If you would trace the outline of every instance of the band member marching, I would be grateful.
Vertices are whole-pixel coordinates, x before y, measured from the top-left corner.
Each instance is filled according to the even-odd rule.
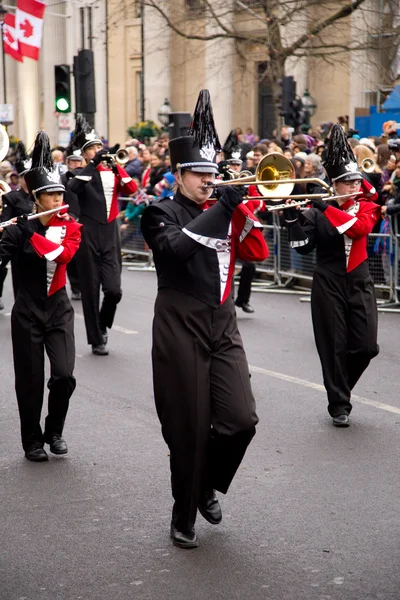
[[[144,212],[141,223],[143,235],[153,253],[158,279],[158,293],[155,305],[152,357],[155,402],[164,438],[169,447],[173,501],[171,535],[174,545],[184,548],[198,547],[198,541],[194,528],[197,510],[212,524],[219,524],[223,514],[214,490],[226,493],[253,436],[258,419],[250,385],[248,365],[237,325],[231,287],[236,259],[257,261],[265,259],[268,253],[259,222],[242,203],[243,198],[238,188],[228,187],[214,205],[204,210],[212,190],[211,185],[218,170],[215,158],[219,143],[214,124],[208,90],[202,90],[199,97],[190,134],[170,141],[169,145],[172,167],[178,188],[173,200],[166,199],[149,206]]]
[[[18,142],[15,151],[15,167],[19,175],[20,188],[9,192],[2,197],[3,206],[0,219],[2,223],[12,218],[31,213],[34,205],[26,185],[25,178],[25,174],[31,165],[31,161],[22,142]],[[16,255],[11,261],[12,278],[14,297],[16,297],[18,290],[18,270],[16,266]],[[2,296],[3,283],[7,273],[7,268],[5,265],[0,271],[0,299]]]
[[[62,434],[71,396],[76,384],[73,374],[75,356],[74,333],[74,314],[65,289],[66,275],[66,266],[78,248],[80,241],[80,225],[67,215],[55,213],[30,221],[25,214],[17,218],[15,225],[4,228],[0,248],[0,257],[3,265],[16,256],[19,286],[11,317],[11,324],[15,377],[15,385],[20,417],[22,443],[26,458],[36,462],[48,460],[48,456],[43,447],[45,442],[50,445],[50,451],[55,454],[65,454],[68,450]],[[55,208],[62,208],[64,188],[60,181],[60,177],[51,160],[50,144],[47,134],[40,132],[36,139],[32,157],[32,168],[25,173],[25,181],[39,214]],[[44,350],[49,358],[51,375],[47,385],[49,390],[47,415],[43,433],[40,424],[44,387]]]
[[[73,145],[81,149],[83,158],[88,162],[86,167],[78,171],[67,187],[78,196],[80,208],[80,221],[83,226],[82,242],[77,258],[83,308],[88,344],[92,345],[92,352],[96,355],[109,355],[106,347],[108,335],[107,330],[112,327],[117,305],[122,298],[121,281],[121,251],[119,234],[116,218],[118,214],[118,193],[131,194],[137,192],[137,187],[130,176],[115,162],[111,168],[105,163],[108,152],[104,148],[101,140],[82,115],[77,114],[76,127],[71,140]],[[100,309],[99,305],[100,285],[104,295]]]
[[[218,163],[219,170],[224,179],[228,180],[233,177],[226,176],[227,171],[236,172],[238,178],[242,168],[243,162],[241,158],[241,150],[238,137],[235,129],[233,129],[228,136],[223,146],[224,160]],[[256,267],[253,261],[242,261],[242,267],[240,275],[237,296],[235,301],[235,305],[241,308],[246,313],[253,313],[254,309],[250,304],[251,288],[251,284],[256,273]],[[262,199],[258,200],[256,198],[244,200],[244,202],[252,213],[255,215],[264,208],[264,202]]]
[[[65,204],[69,206],[68,213],[77,221],[79,221],[80,212],[78,196],[68,188],[68,181],[75,175],[82,169],[85,163],[80,150],[69,145],[65,151],[65,156],[67,171],[61,175],[61,181],[66,189],[64,197]],[[71,288],[71,300],[81,300],[80,284],[79,279],[77,261],[77,255],[75,255],[67,266],[67,274]]]
[[[328,411],[335,426],[344,427],[349,426],[349,415],[352,409],[351,391],[372,359],[379,351],[377,340],[377,309],[373,281],[369,271],[367,252],[367,237],[380,217],[380,207],[365,198],[363,193],[359,195],[362,177],[351,149],[348,144],[342,127],[337,124],[332,127],[324,166],[332,182],[335,193],[346,197],[328,204],[321,199],[312,200],[314,207],[301,214],[293,207],[284,211],[288,228],[290,245],[300,254],[306,254],[317,248],[317,262],[313,278],[311,299],[312,319],[316,344],[322,367],[324,382],[328,398]]]

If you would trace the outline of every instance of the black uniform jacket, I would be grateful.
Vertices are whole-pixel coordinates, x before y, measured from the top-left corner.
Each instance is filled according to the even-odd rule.
[[[20,190],[11,191],[2,197],[3,207],[0,221],[4,222],[19,216],[32,213],[34,205],[29,193],[24,192],[21,188]]]
[[[187,198],[178,191],[173,200],[165,199],[151,205],[144,211],[141,222],[142,231],[145,239],[152,250],[157,271],[159,288],[170,288],[186,292],[212,307],[217,307],[224,302],[229,295],[236,258],[256,261],[265,259],[269,252],[262,234],[261,225],[251,212],[242,204],[235,209],[233,215],[222,208],[218,202],[206,210]]]

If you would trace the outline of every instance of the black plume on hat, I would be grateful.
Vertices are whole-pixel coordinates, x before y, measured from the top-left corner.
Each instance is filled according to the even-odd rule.
[[[54,168],[51,154],[51,150],[50,141],[48,135],[44,131],[40,131],[37,135],[35,141],[34,148],[32,154],[32,161],[31,170],[37,168],[44,168],[50,171]]]
[[[48,191],[65,191],[65,187],[61,183],[59,171],[54,165],[52,159],[50,141],[48,135],[44,131],[40,131],[36,137],[34,147],[32,154],[32,165],[25,175],[25,180],[30,193],[38,193]]]
[[[229,134],[225,141],[224,145],[222,149],[224,153],[231,154],[231,152],[235,150],[239,145],[239,142],[237,134],[235,129],[232,129]]]
[[[75,148],[82,149],[92,144],[97,143],[103,144],[101,140],[95,131],[81,113],[77,113],[76,120],[75,129],[72,134],[70,145]]]
[[[19,174],[23,173],[30,168],[30,160],[25,147],[24,143],[20,141],[17,144],[15,150],[15,168]]]
[[[358,170],[357,161],[347,140],[346,135],[342,127],[337,122],[331,129],[328,142],[324,166],[331,180],[360,178],[361,176]]]
[[[216,152],[221,151],[221,146],[215,126],[211,102],[209,91],[206,89],[202,89],[199,94],[194,113],[192,122],[188,132],[188,136],[194,136],[193,146],[200,148],[209,144],[213,146]]]
[[[225,160],[231,160],[233,159],[241,162],[241,150],[238,137],[235,129],[232,129],[225,141],[224,145],[222,149],[224,153]]]

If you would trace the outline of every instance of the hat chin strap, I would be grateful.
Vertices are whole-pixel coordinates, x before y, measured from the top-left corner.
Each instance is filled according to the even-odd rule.
[[[181,168],[178,168],[178,172],[180,180],[180,184],[179,185],[181,186],[185,196],[194,202],[198,203],[196,199],[193,195],[189,193],[186,187],[183,182],[182,173],[182,172]],[[209,198],[212,192],[212,189],[210,187],[210,193]],[[204,203],[206,201],[205,199]]]
[[[35,204],[41,208],[43,212],[46,210],[43,206],[39,201],[36,195],[36,192],[33,192],[34,200]]]

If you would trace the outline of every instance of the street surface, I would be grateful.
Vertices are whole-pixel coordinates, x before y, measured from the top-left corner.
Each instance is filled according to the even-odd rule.
[[[380,314],[380,355],[373,361],[357,387],[350,429],[334,429],[328,416],[319,363],[313,341],[309,303],[300,303],[298,295],[253,293],[251,302],[257,312],[247,316],[239,309],[239,323],[252,372],[252,382],[260,419],[257,433],[227,496],[220,495],[223,514],[222,525],[212,526],[199,516],[196,527],[200,542],[199,549],[187,551],[173,547],[169,538],[171,507],[168,456],[154,408],[150,362],[151,324],[157,277],[151,272],[123,272],[123,298],[116,315],[116,327],[109,334],[109,357],[93,357],[86,342],[81,304],[76,301],[76,390],[72,398],[64,434],[70,451],[64,458],[51,455],[48,463],[31,463],[24,458],[20,442],[10,339],[11,277],[6,278],[5,310],[0,313],[1,418],[0,423],[0,600],[400,600],[400,511],[399,507],[400,409],[400,314]]]

